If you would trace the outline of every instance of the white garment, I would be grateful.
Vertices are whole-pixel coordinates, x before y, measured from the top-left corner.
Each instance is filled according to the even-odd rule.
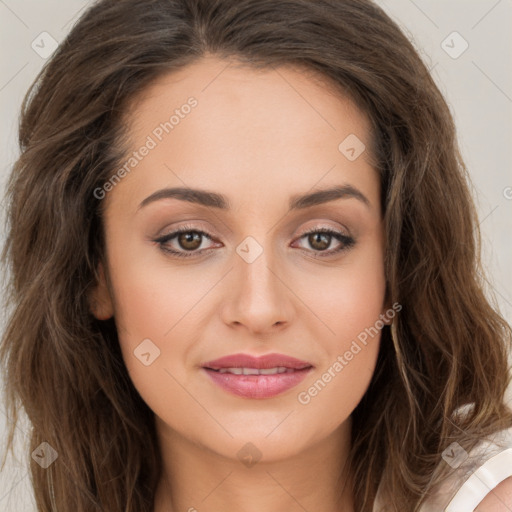
[[[445,450],[441,464],[450,464],[454,469],[442,483],[435,494],[422,505],[419,512],[473,512],[480,502],[501,482],[512,475],[512,428],[500,431],[493,435],[491,440],[482,440],[468,453],[455,443]],[[386,508],[382,499],[379,488],[372,512],[384,512]]]

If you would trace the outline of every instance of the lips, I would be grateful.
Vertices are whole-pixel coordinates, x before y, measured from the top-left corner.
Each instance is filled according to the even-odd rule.
[[[281,354],[269,354],[259,357],[254,357],[247,354],[234,354],[202,364],[203,369],[214,382],[226,391],[247,398],[269,398],[282,393],[295,386],[306,377],[307,373],[312,370],[313,365],[305,361]]]
[[[203,367],[215,370],[227,368],[244,368],[267,369],[279,367],[283,367],[287,369],[302,369],[313,366],[310,363],[288,356],[280,354],[269,354],[258,357],[254,357],[247,354],[235,354],[208,362],[202,365]]]

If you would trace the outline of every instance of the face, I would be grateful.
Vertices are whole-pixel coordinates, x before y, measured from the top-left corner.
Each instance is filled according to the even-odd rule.
[[[367,389],[375,368],[382,325],[386,320],[383,223],[381,218],[379,180],[362,145],[370,145],[369,122],[354,104],[309,73],[289,67],[262,71],[210,57],[155,81],[128,111],[132,144],[123,170],[105,188],[106,268],[100,267],[102,279],[95,292],[95,315],[99,318],[115,317],[124,361],[136,389],[155,414],[159,429],[171,438],[192,443],[233,459],[244,444],[251,441],[268,461],[291,456],[335,434],[345,423]],[[224,367],[256,367],[258,375],[237,375],[237,370],[219,370],[212,361],[234,354],[252,356],[278,355],[266,365],[269,374],[286,367],[285,373],[262,375],[262,362],[230,361]],[[293,369],[287,356],[305,363]],[[338,188],[324,195],[317,192]],[[111,287],[105,286],[105,272]]]

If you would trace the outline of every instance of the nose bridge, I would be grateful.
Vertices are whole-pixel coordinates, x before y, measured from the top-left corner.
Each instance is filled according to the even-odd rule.
[[[268,300],[273,300],[275,294],[280,293],[276,281],[278,281],[275,275],[273,251],[268,238],[263,239],[263,235],[259,235],[259,240],[252,236],[248,236],[237,246],[236,251],[238,257],[235,264],[236,268],[236,272],[239,278],[240,291],[245,295],[250,297],[253,301],[259,297]]]
[[[289,297],[287,297],[287,288],[282,281],[283,279],[279,274],[278,265],[274,256],[275,252],[272,247],[267,247],[270,243],[270,238],[260,234],[259,240],[252,236],[246,237],[236,248],[233,279],[230,284],[231,290],[229,294],[230,307],[228,309],[230,318],[225,319],[230,323],[234,322],[244,324],[252,330],[264,330],[278,322],[283,323],[289,320]]]

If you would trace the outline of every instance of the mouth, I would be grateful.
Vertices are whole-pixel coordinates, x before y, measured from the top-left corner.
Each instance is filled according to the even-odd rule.
[[[245,354],[236,354],[203,364],[202,368],[212,381],[226,391],[237,396],[252,399],[262,399],[274,397],[294,387],[302,381],[313,368],[313,364],[280,354],[270,354],[260,357],[255,357]]]
[[[292,373],[297,371],[301,371],[303,369],[296,369],[285,367],[277,367],[265,369],[263,368],[252,368],[242,367],[244,368],[236,367],[222,368],[216,369],[207,367],[206,369],[210,370],[215,371],[222,374],[229,373],[236,375],[272,375],[286,373]]]

